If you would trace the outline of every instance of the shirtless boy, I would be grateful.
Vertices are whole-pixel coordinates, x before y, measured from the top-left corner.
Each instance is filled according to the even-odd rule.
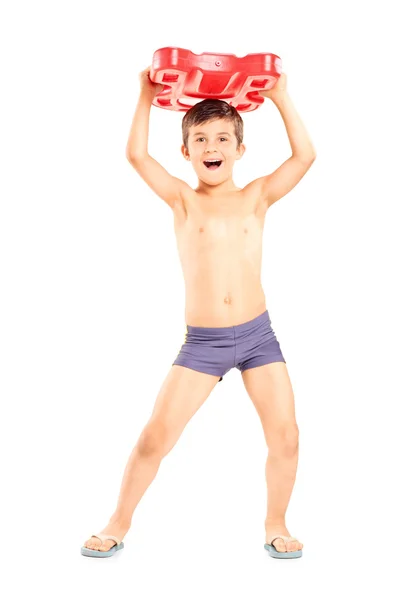
[[[299,432],[295,415],[294,396],[285,361],[272,328],[261,283],[262,239],[265,216],[269,207],[292,189],[308,171],[316,156],[315,150],[286,90],[286,77],[283,73],[272,89],[260,93],[274,102],[283,118],[293,154],[271,174],[256,179],[241,189],[234,184],[232,174],[234,163],[244,155],[243,121],[234,107],[218,99],[203,100],[188,110],[182,120],[183,143],[181,149],[184,159],[191,162],[198,177],[198,185],[196,189],[168,173],[147,151],[150,108],[154,95],[164,87],[149,80],[150,66],[140,74],[140,96],[133,119],[126,150],[128,161],[148,185],[173,210],[175,234],[184,277],[186,294],[185,321],[187,325],[185,340],[157,396],[152,414],[140,435],[126,465],[116,510],[103,530],[86,541],[81,550],[82,554],[99,557],[108,556],[123,547],[122,540],[130,528],[133,512],[158,471],[161,461],[174,447],[188,422],[204,403],[215,386],[232,367],[241,370],[244,386],[260,418],[268,450],[266,465],[267,504],[265,547],[275,558],[296,558],[302,555],[303,544],[291,536],[286,526],[285,516],[295,480],[298,462]],[[220,167],[206,167],[205,161],[220,161]]]

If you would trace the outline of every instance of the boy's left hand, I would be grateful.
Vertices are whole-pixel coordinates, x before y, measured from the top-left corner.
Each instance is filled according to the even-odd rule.
[[[282,73],[272,88],[266,91],[259,91],[259,94],[264,97],[269,98],[272,100],[285,94],[286,90],[287,78],[285,73]]]

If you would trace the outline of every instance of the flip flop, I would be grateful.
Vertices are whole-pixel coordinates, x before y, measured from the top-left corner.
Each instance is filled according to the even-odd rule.
[[[300,541],[296,538],[287,536],[280,535],[273,538],[270,544],[264,544],[264,548],[268,551],[271,557],[278,558],[298,558],[302,556],[302,550],[291,551],[281,552],[277,551],[275,547],[271,544],[277,539],[282,539],[286,542],[291,541]]]
[[[111,535],[103,534],[94,534],[90,537],[96,537],[101,540],[102,544],[105,540],[109,539],[116,542],[116,545],[113,546],[107,551],[94,550],[86,547],[85,546],[81,547],[81,554],[85,556],[96,557],[108,557],[113,555],[124,547],[124,543],[120,541],[117,537]]]

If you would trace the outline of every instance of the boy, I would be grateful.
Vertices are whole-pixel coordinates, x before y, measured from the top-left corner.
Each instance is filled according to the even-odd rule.
[[[293,188],[309,169],[316,155],[306,131],[286,91],[286,77],[283,73],[271,91],[259,92],[274,102],[283,117],[293,155],[271,174],[254,180],[241,190],[233,183],[232,175],[233,163],[244,155],[243,121],[235,108],[218,99],[203,100],[187,111],[182,121],[183,143],[181,148],[184,158],[192,163],[198,177],[198,187],[194,190],[181,180],[171,175],[147,153],[149,117],[152,100],[163,86],[149,80],[150,66],[140,74],[141,90],[126,149],[127,159],[155,193],[168,204],[173,212],[175,233],[186,286],[186,339],[160,390],[151,416],[132,451],[125,470],[116,509],[105,529],[85,542],[80,552],[89,556],[107,557],[123,547],[122,539],[130,528],[133,512],[158,470],[162,459],[175,445],[186,425],[205,401],[215,386],[232,367],[240,369],[245,387],[260,417],[268,449],[266,476],[268,493],[265,547],[272,557],[295,558],[301,556],[303,544],[290,536],[284,519],[295,480],[298,460],[298,427],[296,423],[293,392],[285,361],[272,328],[260,280],[263,225],[267,209]]]

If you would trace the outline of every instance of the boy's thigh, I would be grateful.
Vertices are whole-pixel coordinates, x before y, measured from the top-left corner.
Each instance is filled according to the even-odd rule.
[[[173,365],[162,384],[156,399],[152,414],[148,425],[155,424],[159,429],[164,431],[169,438],[177,438],[183,430],[188,422],[194,415],[206,400],[221,377],[211,375],[178,365]]]
[[[257,412],[261,420],[265,436],[271,441],[277,436],[283,435],[287,433],[288,429],[297,429],[295,410],[294,395],[286,364],[284,361],[278,361],[242,371],[242,378],[247,392],[254,405]]]

